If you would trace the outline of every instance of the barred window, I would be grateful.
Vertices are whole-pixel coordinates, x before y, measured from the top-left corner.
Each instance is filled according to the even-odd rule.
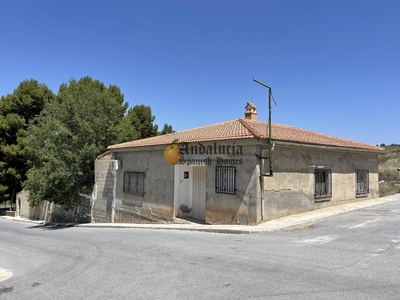
[[[315,199],[326,199],[331,198],[332,194],[332,187],[331,170],[327,169],[316,169],[315,172]]]
[[[357,170],[356,173],[356,196],[359,197],[367,196],[369,192],[369,171],[365,170]]]
[[[144,195],[144,183],[145,173],[137,172],[125,172],[124,175],[124,185],[123,189],[124,193],[128,193],[140,195]]]
[[[232,166],[216,166],[216,186],[215,184],[216,193],[233,194],[235,194],[236,188],[235,190],[236,172],[236,167]]]

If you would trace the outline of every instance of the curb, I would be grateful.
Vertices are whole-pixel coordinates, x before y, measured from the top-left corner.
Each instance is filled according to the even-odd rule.
[[[270,233],[285,230],[293,229],[300,226],[311,225],[315,222],[347,213],[393,202],[400,201],[400,194],[396,194],[380,198],[372,199],[335,206],[331,206],[319,209],[283,217],[265,222],[255,226],[243,225],[201,225],[196,223],[190,224],[142,224],[120,223],[62,223],[24,219],[19,217],[0,216],[2,218],[20,222],[32,223],[42,227],[65,228],[71,227],[90,228],[148,229],[192,231],[225,234],[249,234]]]
[[[0,216],[0,218],[7,219],[12,221],[28,223],[35,224],[39,226],[45,226],[64,227],[73,227],[77,225],[76,223],[68,223],[54,222],[39,220],[33,220],[17,217]]]

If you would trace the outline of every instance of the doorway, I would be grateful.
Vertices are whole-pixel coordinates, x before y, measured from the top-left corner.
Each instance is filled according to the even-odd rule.
[[[206,198],[206,167],[202,166],[192,166],[192,172],[193,176],[192,177],[192,217],[199,220],[205,220]]]

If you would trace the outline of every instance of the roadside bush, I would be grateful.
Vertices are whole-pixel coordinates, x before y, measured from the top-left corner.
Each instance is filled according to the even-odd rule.
[[[393,166],[389,166],[379,165],[378,171],[379,173],[379,181],[383,180],[386,181],[399,181],[400,184],[400,177],[399,173],[400,173],[397,168]]]
[[[395,183],[391,182],[393,183],[382,184],[380,185],[379,196],[382,197],[395,194],[400,193],[400,183]]]

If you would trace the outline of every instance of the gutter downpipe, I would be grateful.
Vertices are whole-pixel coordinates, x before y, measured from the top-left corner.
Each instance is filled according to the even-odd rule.
[[[116,196],[116,191],[117,177],[116,170],[112,170],[113,178],[114,179],[113,192],[112,206],[111,211],[111,223],[114,223],[115,216],[115,212]]]
[[[265,207],[264,190],[264,176],[260,175],[260,179],[261,195],[261,220],[264,221],[265,213]]]

